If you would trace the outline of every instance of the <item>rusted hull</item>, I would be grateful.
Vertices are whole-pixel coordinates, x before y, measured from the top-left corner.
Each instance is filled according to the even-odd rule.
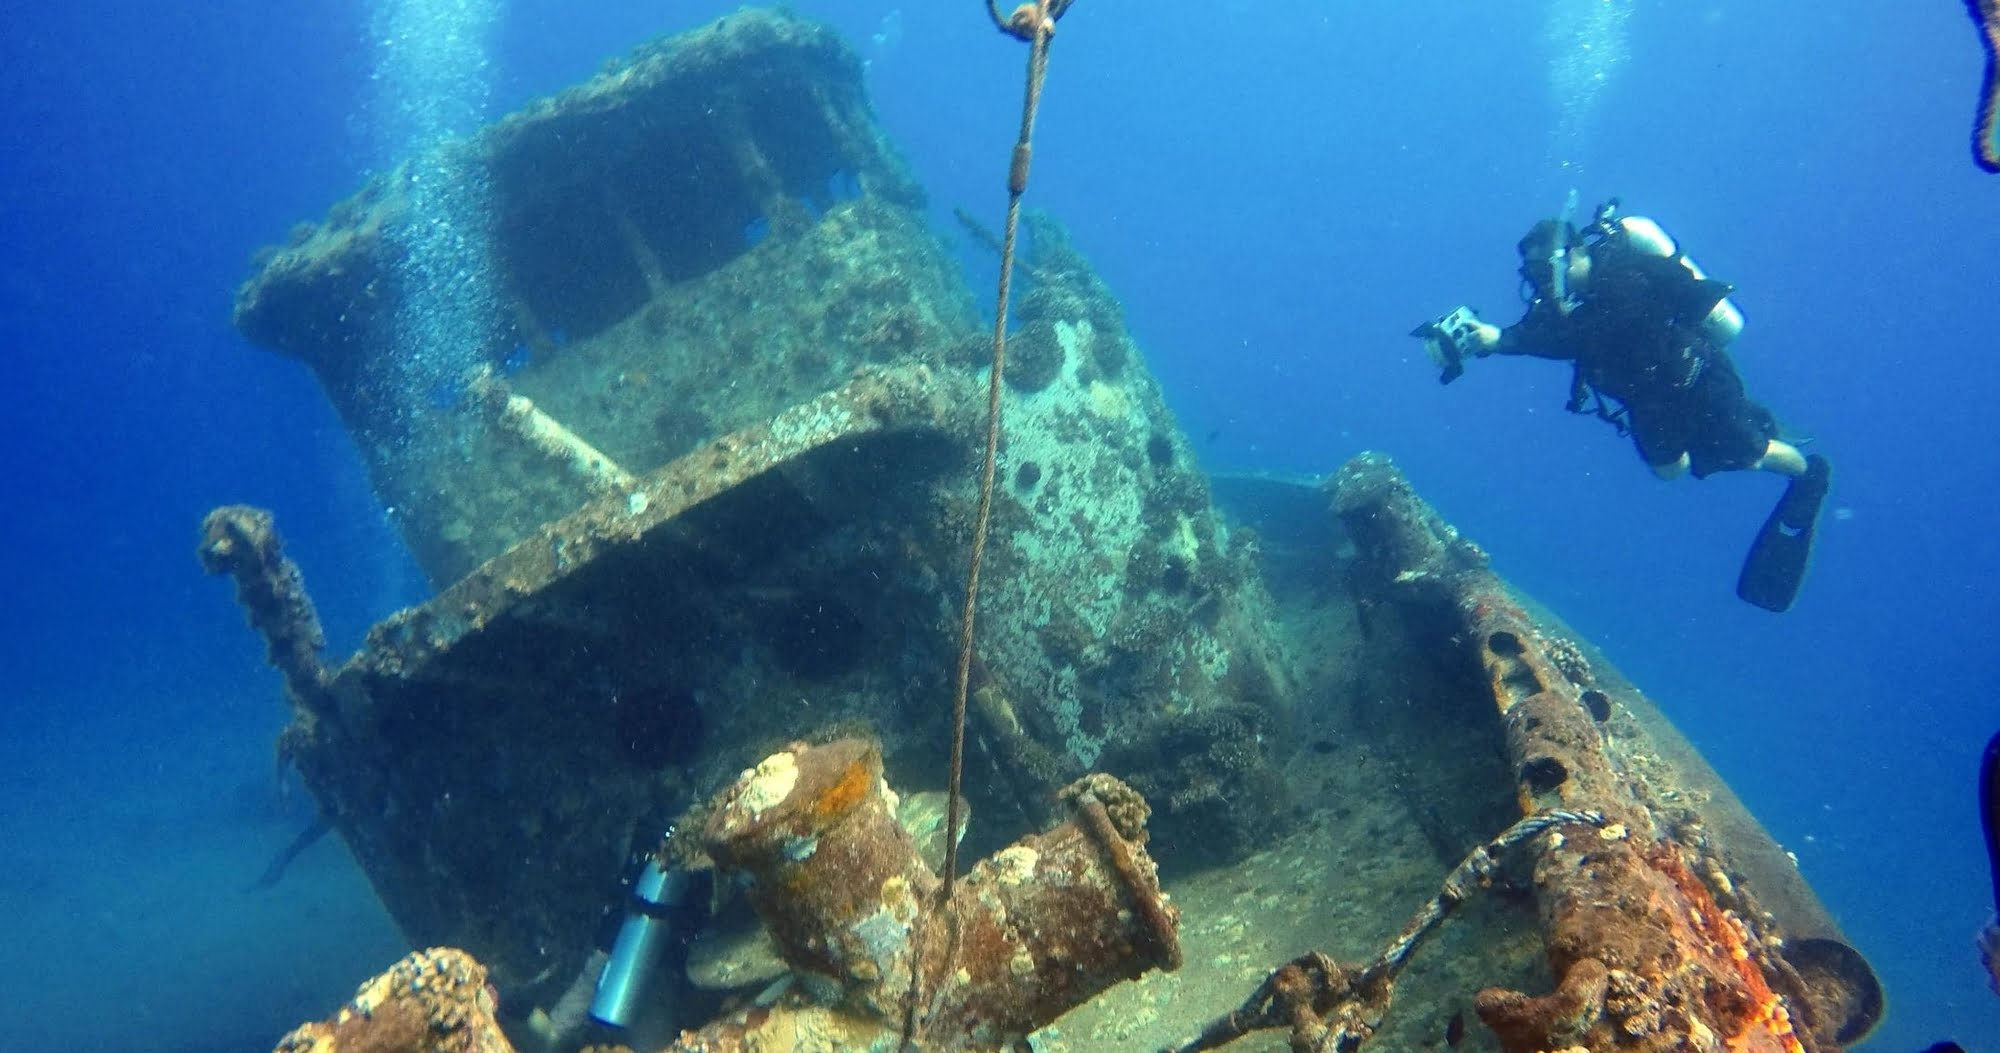
[[[1748,1053],[1825,1052],[1867,1031],[1880,1007],[1867,970],[1801,971],[1787,957],[1786,933],[1776,918],[1719,903],[1751,904],[1756,893],[1728,877],[1728,860],[1677,835],[1700,824],[1695,801],[1663,811],[1654,803],[1671,772],[1635,776],[1607,734],[1607,725],[1645,700],[1628,690],[1606,689],[1580,647],[1550,619],[1539,618],[1486,564],[1484,554],[1445,525],[1384,459],[1366,455],[1350,463],[1332,482],[1337,510],[1364,557],[1356,572],[1356,586],[1408,618],[1437,620],[1477,666],[1502,720],[1522,814],[1554,809],[1602,813],[1607,825],[1561,828],[1537,842],[1534,879],[1556,991],[1539,997],[1500,988],[1480,992],[1477,1010],[1509,1053],[1570,1048],[1609,1052],[1727,1048]],[[1814,930],[1829,927],[1822,911],[1803,919]]]

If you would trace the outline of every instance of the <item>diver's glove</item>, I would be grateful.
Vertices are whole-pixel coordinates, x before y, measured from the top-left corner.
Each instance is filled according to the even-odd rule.
[[[1441,368],[1440,383],[1448,384],[1463,374],[1463,361],[1468,356],[1483,356],[1491,353],[1500,340],[1500,329],[1481,321],[1472,309],[1462,306],[1433,321],[1427,322],[1412,331],[1411,336],[1424,339],[1426,354]]]

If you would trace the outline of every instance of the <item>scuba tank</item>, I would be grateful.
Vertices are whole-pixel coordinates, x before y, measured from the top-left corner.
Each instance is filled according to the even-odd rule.
[[[1707,275],[1692,259],[1680,254],[1676,242],[1654,221],[1644,216],[1628,216],[1612,219],[1608,208],[1600,211],[1600,221],[1607,221],[1607,229],[1622,232],[1628,245],[1640,254],[1664,258],[1675,258],[1698,281],[1706,281]],[[1739,308],[1725,296],[1716,303],[1702,322],[1702,329],[1717,348],[1726,348],[1739,336],[1744,326],[1744,318]]]

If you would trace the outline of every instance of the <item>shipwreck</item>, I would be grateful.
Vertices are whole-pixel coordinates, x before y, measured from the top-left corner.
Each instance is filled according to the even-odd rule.
[[[1214,1048],[1429,1048],[1469,1018],[1478,1049],[1833,1051],[1863,1039],[1883,1011],[1876,979],[1780,848],[1644,694],[1586,642],[1497,577],[1476,544],[1439,519],[1384,457],[1364,454],[1320,481],[1203,474],[1109,291],[1055,218],[1030,212],[1007,343],[1006,406],[970,689],[964,874],[939,872],[939,812],[992,324],[864,96],[861,61],[833,31],[784,12],[747,10],[656,44],[447,148],[490,194],[489,285],[443,387],[413,402],[393,384],[412,292],[399,233],[416,219],[410,165],[384,174],[264,255],[236,297],[235,324],[248,340],[313,370],[436,595],[381,621],[351,658],[328,660],[309,596],[267,513],[219,508],[202,526],[203,565],[230,577],[281,678],[292,719],[278,745],[417,952],[280,1049],[574,1049],[588,1042],[689,1050]],[[678,946],[617,1031],[586,1019],[622,916],[661,922]],[[698,893],[663,879],[704,874]]]

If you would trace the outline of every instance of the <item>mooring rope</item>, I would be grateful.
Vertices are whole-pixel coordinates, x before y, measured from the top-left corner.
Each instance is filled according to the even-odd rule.
[[[1073,0],[1044,0],[1019,6],[1010,18],[1003,20],[992,0],[987,0],[988,11],[999,29],[1031,44],[1027,86],[1018,138],[1012,152],[1008,182],[1009,199],[1002,243],[988,391],[986,429],[977,508],[962,611],[954,688],[942,904],[948,906],[957,869],[958,832],[961,820],[964,738],[974,642],[978,588],[990,526],[1001,424],[1007,324],[1021,203],[1027,185],[1032,154],[1032,133],[1047,68],[1048,48],[1057,22]]]
[[[954,682],[944,861],[937,912],[945,917],[947,932],[946,968],[941,971],[930,1009],[934,1011],[953,978],[959,940],[959,927],[952,900],[958,861],[965,732],[980,578],[990,527],[1001,425],[1007,324],[1021,203],[1027,185],[1032,154],[1032,134],[1047,68],[1049,44],[1058,21],[1074,0],[1039,0],[1021,5],[1004,19],[992,0],[986,0],[987,10],[997,29],[1031,45],[1026,91],[1018,137],[1011,156],[1008,180],[1009,198],[1002,244],[987,398],[987,414],[978,498],[959,631],[959,644]],[[912,954],[913,971],[905,1015],[904,1048],[915,1048],[932,1012],[919,1010],[924,1000],[922,953]]]

